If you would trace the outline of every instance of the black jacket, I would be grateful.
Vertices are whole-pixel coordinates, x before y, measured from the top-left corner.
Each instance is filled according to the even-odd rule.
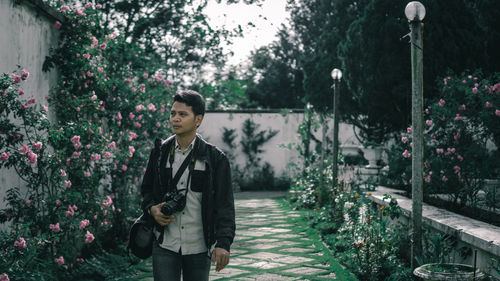
[[[205,172],[198,171],[194,171],[191,177],[191,187],[196,186],[202,190],[202,219],[205,242],[209,249],[215,243],[215,247],[223,248],[229,251],[235,235],[235,220],[234,201],[231,180],[231,175],[229,162],[225,154],[215,146],[206,142],[198,134],[194,150],[196,159],[205,163],[206,168]],[[155,147],[151,153],[146,172],[144,176],[141,188],[141,192],[143,199],[141,206],[145,214],[149,214],[148,210],[154,205],[161,203],[166,192],[165,186],[160,186],[160,176],[162,176],[162,182],[168,183],[168,177],[165,177],[165,171],[164,170],[167,153],[175,142],[175,137],[173,136],[161,143],[158,138],[155,142]]]

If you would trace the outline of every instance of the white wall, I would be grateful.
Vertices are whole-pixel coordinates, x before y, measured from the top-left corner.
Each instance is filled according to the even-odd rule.
[[[26,69],[30,74],[29,78],[23,82],[21,87],[25,93],[24,98],[28,99],[34,97],[40,102],[47,104],[45,97],[49,94],[49,90],[54,87],[57,81],[57,73],[53,70],[49,72],[43,72],[42,67],[45,57],[49,55],[49,51],[50,47],[56,47],[58,42],[58,30],[52,26],[57,19],[49,14],[54,11],[42,9],[39,5],[39,1],[15,1],[20,4],[15,4],[13,0],[0,0],[0,74],[5,73],[9,73],[18,70],[18,64],[22,69]],[[5,195],[5,190],[13,186],[19,186],[23,184],[14,172],[3,169],[0,172],[0,208],[4,207],[5,203],[2,199]]]
[[[199,133],[208,141],[227,151],[228,147],[222,141],[223,128],[236,129],[237,137],[234,142],[237,146],[235,153],[237,163],[240,167],[244,167],[245,159],[239,144],[242,136],[242,128],[245,120],[250,119],[260,125],[258,131],[271,129],[279,131],[278,134],[263,146],[264,153],[261,155],[262,163],[269,162],[274,169],[276,175],[278,176],[287,171],[287,165],[290,163],[297,163],[298,159],[298,153],[294,150],[285,149],[280,147],[280,144],[298,143],[300,142],[297,131],[299,126],[303,119],[303,113],[289,113],[285,115],[278,113],[252,113],[208,112],[205,116],[202,124],[199,129]],[[355,146],[359,145],[352,132],[352,125],[340,124],[339,129],[339,142],[341,146],[351,145]],[[328,128],[329,126],[328,136],[333,137],[333,134],[331,130],[333,122],[329,120]],[[321,128],[315,134],[317,139],[321,140]]]

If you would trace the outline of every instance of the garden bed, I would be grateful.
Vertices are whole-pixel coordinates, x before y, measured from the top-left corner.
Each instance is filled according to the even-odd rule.
[[[477,251],[477,264],[483,271],[491,273],[489,267],[492,258],[500,258],[500,227],[469,218],[452,212],[423,203],[423,225],[429,227],[439,233],[444,233],[453,236],[458,242],[456,248],[465,246]],[[388,203],[383,200],[384,195],[388,194],[397,200],[399,206],[401,207],[404,218],[408,224],[411,219],[412,200],[399,194],[398,190],[391,189],[379,186],[368,198],[380,205],[387,205]],[[473,264],[473,256],[469,254],[466,258],[456,257],[457,260],[462,259],[461,262],[467,264]]]

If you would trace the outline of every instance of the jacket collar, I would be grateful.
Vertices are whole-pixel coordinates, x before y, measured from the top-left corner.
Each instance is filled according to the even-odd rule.
[[[198,147],[196,153],[196,157],[201,160],[206,160],[207,158],[207,142],[198,134],[196,134],[196,138],[198,143]],[[166,139],[167,140],[162,141],[162,150],[167,149],[176,143],[175,139],[175,135],[173,135]]]

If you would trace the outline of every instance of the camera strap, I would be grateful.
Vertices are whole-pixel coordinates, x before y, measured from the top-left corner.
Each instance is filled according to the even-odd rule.
[[[194,167],[194,164],[196,160],[194,156],[193,157],[193,152],[195,149],[196,145],[198,141],[195,141],[195,145],[186,157],[181,165],[177,171],[173,179],[172,178],[172,173],[169,173],[170,178],[170,182],[169,186],[175,188],[174,191],[177,191],[177,184],[186,169],[189,164],[191,164],[190,174]],[[170,168],[172,168],[175,156],[175,147],[176,146],[172,145],[169,157],[169,160]],[[190,181],[190,179],[189,181],[190,175],[188,177],[188,186]],[[190,188],[188,187],[186,191]]]

